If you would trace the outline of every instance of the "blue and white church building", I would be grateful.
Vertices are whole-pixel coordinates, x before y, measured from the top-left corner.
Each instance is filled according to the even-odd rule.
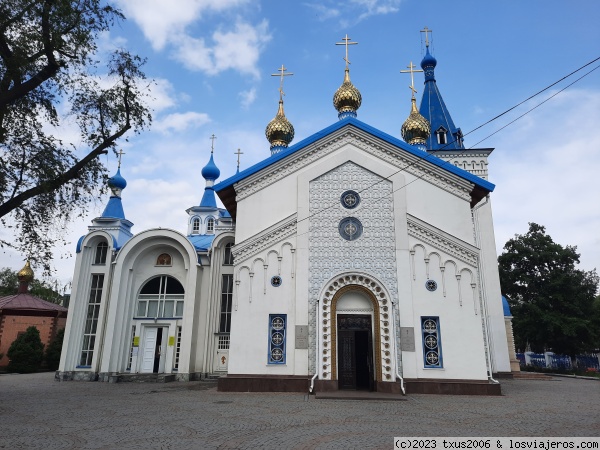
[[[499,376],[510,374],[515,357],[509,323],[505,321],[498,273],[490,198],[495,186],[488,181],[488,158],[493,149],[465,149],[461,130],[456,127],[437,87],[434,71],[437,62],[427,49],[421,64],[426,79],[419,110],[413,93],[410,112],[397,138],[357,119],[362,98],[346,64],[343,82],[332,98],[339,120],[292,146],[294,128],[285,115],[282,95],[276,116],[265,129],[270,148],[264,160],[217,183],[220,173],[211,155],[201,174],[207,183],[199,205],[188,208],[188,235],[162,228],[131,234],[132,223],[125,218],[121,195],[127,184],[119,172],[108,181],[112,194],[103,215],[93,220],[88,233],[79,240],[69,314],[58,378],[109,381],[147,374],[183,381],[218,375],[220,391],[327,391],[341,389],[361,389],[395,393],[433,393],[500,394]]]

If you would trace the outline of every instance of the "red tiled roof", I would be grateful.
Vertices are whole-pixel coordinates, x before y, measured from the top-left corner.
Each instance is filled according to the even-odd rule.
[[[68,309],[56,304],[48,302],[39,298],[26,293],[17,294],[8,296],[0,297],[0,310],[19,310],[52,311],[68,312]]]

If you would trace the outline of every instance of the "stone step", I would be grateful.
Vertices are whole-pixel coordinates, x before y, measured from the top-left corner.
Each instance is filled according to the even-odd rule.
[[[153,373],[151,374],[120,374],[116,376],[116,380],[111,382],[135,382],[140,383],[144,382],[157,383],[164,383],[173,382],[177,379],[175,374],[163,374],[165,373],[157,374]]]
[[[550,376],[542,373],[530,372],[513,372],[513,379],[519,379],[540,380],[550,380],[553,378]]]

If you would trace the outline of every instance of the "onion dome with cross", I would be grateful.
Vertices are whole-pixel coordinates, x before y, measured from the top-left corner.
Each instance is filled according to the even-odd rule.
[[[359,43],[355,42],[351,42],[350,38],[346,35],[342,43],[336,43],[336,45],[345,45],[346,49],[346,55],[344,59],[346,63],[344,80],[342,84],[335,93],[333,97],[333,103],[335,108],[338,112],[338,117],[340,120],[348,117],[356,117],[357,115],[356,111],[360,108],[362,101],[362,97],[359,90],[351,83],[349,72],[348,45],[355,45]]]
[[[285,116],[284,109],[283,95],[285,95],[283,89],[283,81],[285,76],[293,75],[293,73],[285,73],[286,69],[283,64],[278,70],[281,74],[272,74],[272,76],[280,76],[280,87],[279,89],[280,95],[278,111],[275,117],[270,121],[265,130],[265,135],[270,144],[271,155],[274,155],[286,149],[294,137],[294,127]]]

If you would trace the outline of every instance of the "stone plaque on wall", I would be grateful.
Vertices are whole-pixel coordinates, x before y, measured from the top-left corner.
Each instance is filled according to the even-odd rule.
[[[295,349],[308,349],[308,325],[296,325],[295,330]]]
[[[414,327],[400,327],[401,337],[401,350],[403,351],[414,352],[415,350]]]

